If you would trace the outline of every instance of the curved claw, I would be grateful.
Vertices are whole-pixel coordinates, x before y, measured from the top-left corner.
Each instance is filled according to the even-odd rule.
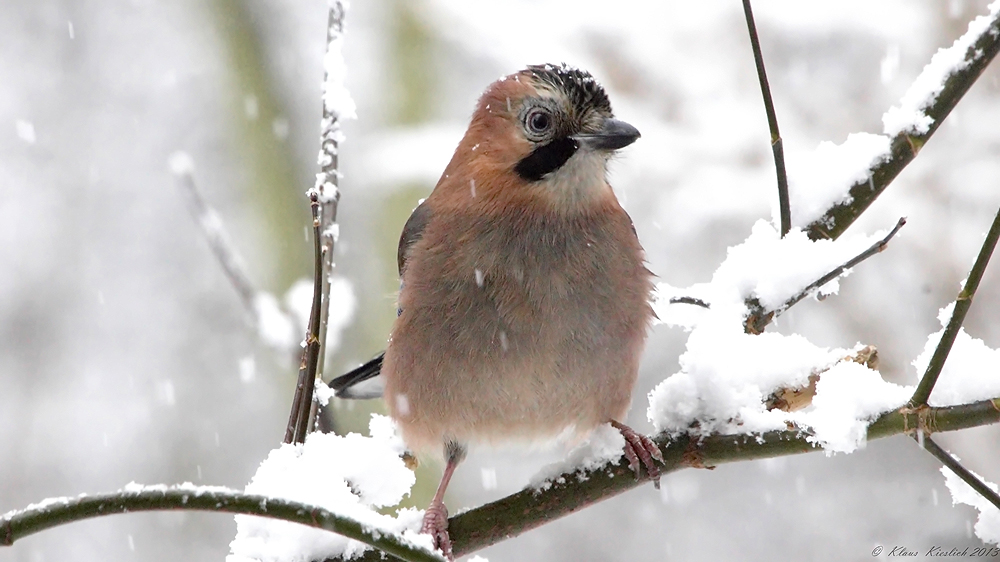
[[[443,552],[448,560],[454,560],[451,541],[448,531],[448,512],[446,506],[442,503],[432,502],[425,512],[420,533],[431,535],[435,547]]]
[[[629,427],[612,419],[609,423],[619,431],[625,439],[624,454],[628,460],[630,469],[635,473],[637,479],[641,477],[640,461],[649,476],[653,481],[655,489],[659,489],[660,485],[659,481],[660,471],[654,459],[665,465],[665,461],[659,448],[649,437],[639,434]]]

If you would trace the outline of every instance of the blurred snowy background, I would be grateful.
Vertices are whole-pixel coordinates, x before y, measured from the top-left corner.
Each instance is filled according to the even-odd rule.
[[[280,296],[309,271],[305,192],[316,170],[321,63],[325,40],[326,2],[265,0],[165,1],[5,0],[0,21],[0,513],[47,497],[117,489],[128,482],[191,482],[242,487],[282,436],[296,371],[286,357],[261,344],[188,209],[167,162],[180,149],[194,157],[196,179],[231,231],[256,283]],[[743,240],[756,219],[769,216],[776,197],[766,124],[739,2],[539,1],[356,0],[348,15],[345,53],[359,120],[346,123],[337,271],[351,284],[358,306],[327,369],[331,375],[368,358],[382,347],[394,314],[395,244],[409,210],[429,192],[467,124],[476,98],[488,83],[527,64],[565,61],[591,70],[609,90],[617,115],[638,127],[644,136],[612,165],[612,182],[634,220],[653,272],[677,287],[707,280],[730,246]],[[972,546],[973,508],[952,507],[936,462],[903,436],[873,443],[857,454],[827,458],[822,453],[672,474],[659,493],[648,485],[483,552],[493,560],[869,560],[874,546]],[[910,365],[937,324],[937,310],[953,300],[1000,202],[1000,72],[995,62],[927,146],[854,228],[873,232],[907,215],[909,223],[887,251],[858,268],[829,300],[802,303],[776,325],[827,346],[877,345],[886,379],[913,384],[918,376]],[[758,1],[755,12],[789,162],[824,140],[842,142],[850,131],[881,132],[881,114],[899,98],[938,46],[948,46],[985,7],[984,1],[901,0],[820,2]],[[222,560],[236,529],[230,516],[194,513],[156,513],[112,517],[59,527],[0,550],[0,561]],[[447,500],[453,512],[515,491],[559,452],[482,451],[460,468]],[[646,432],[646,392],[676,369],[685,334],[662,326],[652,332],[629,423]],[[1000,481],[1000,431],[989,427],[939,438],[976,472]],[[1000,348],[1000,264],[993,264],[965,326],[972,335]],[[371,404],[334,404],[337,428],[363,430]],[[437,481],[439,466],[421,468],[415,504],[424,506]]]

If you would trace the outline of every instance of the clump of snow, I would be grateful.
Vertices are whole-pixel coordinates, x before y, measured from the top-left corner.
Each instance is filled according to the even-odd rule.
[[[814,281],[862,252],[886,235],[886,231],[868,235],[845,235],[836,240],[811,241],[803,230],[794,229],[782,238],[771,223],[760,219],[753,227],[750,236],[742,243],[729,249],[725,260],[714,274],[711,283],[681,290],[665,285],[657,287],[654,305],[658,317],[668,324],[688,325],[695,319],[689,318],[692,305],[669,304],[669,298],[675,296],[694,296],[712,304],[710,316],[723,316],[730,320],[744,313],[744,300],[755,295],[766,309],[774,309]],[[822,295],[835,294],[839,287],[838,281],[834,280],[820,288]],[[675,314],[682,314],[686,319],[675,319]],[[702,313],[695,318],[705,318]]]
[[[808,440],[822,445],[827,454],[838,452],[849,453],[865,446],[868,424],[883,413],[901,407],[912,395],[914,389],[887,382],[882,379],[879,373],[852,361],[842,361],[823,373],[818,382],[811,407],[790,414],[788,418],[801,427],[808,427],[813,431]]]
[[[335,396],[335,391],[328,385],[317,379],[314,386],[314,400],[321,406],[326,406]]]
[[[851,349],[831,349],[813,344],[801,336],[772,333],[749,335],[744,330],[747,297],[755,296],[766,309],[775,310],[809,284],[868,248],[886,234],[846,235],[837,240],[810,241],[803,231],[794,230],[782,239],[768,221],[758,221],[746,242],[729,249],[725,262],[718,268],[711,282],[683,290],[659,285],[654,307],[661,321],[690,329],[686,352],[679,358],[680,370],[651,391],[648,415],[657,430],[673,434],[752,433],[783,429],[790,423],[812,430],[814,441],[833,452],[850,452],[863,443],[865,420],[902,405],[912,392],[884,382],[874,370],[841,360],[853,353]],[[822,373],[812,405],[793,413],[766,409],[765,402],[773,392],[783,388],[799,388],[807,386],[810,374]],[[670,297],[693,296],[711,304],[708,309],[688,304],[669,304]],[[823,294],[837,292],[836,280],[819,289]]]
[[[1000,2],[995,1],[989,6],[990,14],[977,17],[970,23],[968,31],[954,42],[951,47],[939,49],[905,93],[898,106],[893,106],[882,117],[885,135],[894,136],[902,132],[920,134],[927,133],[934,120],[925,114],[924,110],[929,107],[941,92],[948,77],[967,66],[971,61],[965,59],[967,52],[981,36],[989,30],[990,24],[1000,10]],[[975,58],[982,56],[983,52],[975,52]]]
[[[947,406],[971,403],[1000,396],[1000,379],[997,375],[997,368],[1000,364],[1000,350],[989,348],[982,340],[972,337],[962,327],[958,334],[928,401],[931,406]],[[938,317],[943,329],[928,336],[924,349],[912,363],[918,376],[922,376],[928,365],[954,309],[954,302],[940,311]]]
[[[553,480],[564,474],[576,472],[581,479],[585,479],[586,472],[598,469],[610,463],[618,461],[624,453],[625,440],[621,433],[615,428],[609,424],[603,424],[592,431],[585,441],[573,449],[565,459],[559,462],[550,464],[544,467],[532,477],[529,486],[539,489],[546,489],[552,484]]]
[[[821,142],[815,150],[791,155],[787,160],[787,169],[789,185],[789,199],[791,216],[795,225],[806,225],[818,219],[835,204],[849,201],[849,190],[853,184],[870,180],[872,168],[887,159],[890,152],[891,140],[889,136],[866,133],[853,133],[848,136],[844,143],[838,145],[828,141]],[[778,216],[776,200],[772,215]]]
[[[744,332],[747,299],[755,296],[766,310],[775,310],[803,288],[880,240],[886,233],[846,236],[834,241],[810,241],[802,231],[794,230],[782,239],[769,222],[759,220],[746,241],[730,250],[710,282],[683,289],[658,284],[653,306],[661,322],[682,327],[690,332],[686,350],[679,359],[680,370],[650,391],[648,414],[657,431],[698,435],[756,433],[787,428],[790,424],[808,432],[809,440],[823,447],[828,453],[849,453],[864,446],[868,424],[881,414],[903,406],[912,395],[914,387],[886,383],[877,372],[848,359],[857,349],[830,349],[813,344],[801,336],[773,333],[750,335]],[[929,402],[933,407],[964,404],[1000,396],[1000,377],[995,376],[1000,354],[961,329]],[[820,375],[810,405],[794,413],[766,407],[767,400],[776,390],[804,388],[813,374]],[[929,335],[925,349],[913,363],[919,375],[923,373],[944,331]],[[669,301],[678,297],[694,297],[709,304],[710,308]],[[943,309],[938,317],[943,327],[949,322],[953,305]],[[821,293],[837,292],[836,281],[820,288]]]
[[[1000,510],[988,500],[977,492],[947,467],[941,467],[941,471],[945,478],[945,483],[952,496],[953,505],[961,503],[975,507],[980,512],[974,528],[977,537],[988,543],[1000,545]],[[998,493],[998,485],[985,481],[978,474],[972,473],[994,491]]]
[[[430,536],[417,534],[423,512],[408,508],[400,509],[395,517],[378,513],[373,508],[395,505],[409,493],[415,481],[414,475],[400,457],[404,447],[390,420],[383,416],[373,416],[370,426],[371,438],[352,433],[346,436],[315,433],[309,435],[304,445],[283,445],[270,453],[246,488],[245,492],[289,499],[315,505],[354,519],[378,531],[399,534],[414,544],[432,550]],[[293,523],[237,514],[237,536],[231,544],[228,562],[244,562],[252,560],[267,562],[311,561],[340,556],[354,557],[368,547],[364,544],[333,533]]]

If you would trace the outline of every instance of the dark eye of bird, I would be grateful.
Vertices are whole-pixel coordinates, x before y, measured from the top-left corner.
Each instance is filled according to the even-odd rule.
[[[529,129],[534,133],[543,133],[548,130],[551,124],[551,118],[546,112],[539,110],[535,110],[528,114],[527,122]]]

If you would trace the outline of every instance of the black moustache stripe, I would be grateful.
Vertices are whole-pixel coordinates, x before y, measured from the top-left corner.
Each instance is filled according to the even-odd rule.
[[[531,153],[516,164],[514,170],[522,179],[532,182],[540,180],[546,175],[555,171],[565,164],[578,148],[578,144],[574,139],[566,137],[535,148]]]

